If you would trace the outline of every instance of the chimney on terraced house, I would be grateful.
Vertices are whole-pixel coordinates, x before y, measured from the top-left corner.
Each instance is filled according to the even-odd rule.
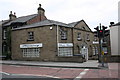
[[[16,19],[16,14],[15,11],[13,15],[11,10],[10,12],[9,17],[10,20],[12,20]]]
[[[37,10],[38,10],[38,14],[40,18],[40,21],[43,20],[47,19],[45,15],[45,11],[41,6],[41,4],[39,4],[39,6]]]

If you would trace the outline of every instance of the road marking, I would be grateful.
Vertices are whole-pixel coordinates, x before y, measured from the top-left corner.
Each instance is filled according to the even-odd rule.
[[[86,74],[89,69],[85,69],[73,80],[79,80]]]
[[[10,74],[14,76],[16,75],[19,76],[17,75],[22,76],[20,75],[25,76],[35,76],[48,77],[55,78],[59,78],[61,77],[57,77],[48,75],[43,75],[31,74]]]
[[[11,75],[9,73],[5,72],[0,72],[1,73],[7,75]]]
[[[13,65],[9,65],[12,67],[22,67],[24,66]]]

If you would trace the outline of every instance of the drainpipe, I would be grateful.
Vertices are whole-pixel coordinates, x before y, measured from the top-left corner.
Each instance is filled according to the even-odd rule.
[[[74,28],[70,28],[72,29],[72,37],[73,49],[73,57],[74,55],[74,36],[73,32]]]
[[[59,51],[59,45],[58,47],[59,39],[59,29],[58,28],[59,28],[57,24],[57,55],[58,57]]]

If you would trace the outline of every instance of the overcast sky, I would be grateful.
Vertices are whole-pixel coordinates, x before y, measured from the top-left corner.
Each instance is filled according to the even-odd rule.
[[[79,21],[83,19],[93,31],[94,29],[94,27],[98,26],[100,22],[102,25],[109,26],[109,23],[112,21],[116,23],[118,22],[118,1],[120,1],[120,0],[0,0],[0,21],[3,20],[8,19],[10,11],[16,12],[16,15],[17,17],[24,16],[32,14],[36,14],[37,13],[37,9],[40,3],[41,5],[42,3],[42,8],[46,9],[45,10],[45,14],[48,19],[54,20],[66,23],[69,23]]]

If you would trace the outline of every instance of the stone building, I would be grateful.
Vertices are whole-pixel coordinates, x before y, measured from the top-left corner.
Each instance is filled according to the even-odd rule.
[[[12,59],[17,60],[30,60],[49,61],[62,61],[79,62],[83,62],[89,60],[87,59],[92,59],[92,57],[97,56],[95,55],[99,53],[97,51],[96,53],[97,48],[98,47],[93,44],[94,39],[95,41],[94,34],[84,20],[79,20],[81,21],[74,22],[67,24],[65,23],[52,20],[46,18],[45,14],[45,10],[39,5],[38,10],[38,12],[39,13],[26,16],[19,17],[17,18],[15,14],[10,13],[10,21],[7,23],[3,25],[3,32],[8,35],[9,33],[9,39],[8,36],[3,36],[6,38],[4,39],[3,40],[3,48],[5,52],[10,53]]]
[[[11,50],[11,29],[14,28],[20,27],[34,23],[47,19],[45,15],[44,14],[45,10],[41,7],[41,4],[40,4],[37,10],[38,10],[38,13],[36,14],[34,14],[26,16],[18,17],[17,19],[15,12],[13,15],[12,11],[10,11],[9,18],[8,20],[3,20],[2,27],[3,38],[2,39],[2,52],[3,50],[2,54],[4,55],[7,55],[8,58],[11,57],[11,53],[12,55]]]
[[[15,35],[11,37],[12,47],[12,57],[13,59],[26,60],[33,60],[50,61],[72,61],[79,62],[86,61],[88,60],[90,55],[92,55],[92,48],[93,34],[91,30],[85,22],[84,20],[68,24],[63,23],[61,22],[50,20],[47,19],[47,20],[40,21],[40,22],[29,25],[23,26],[24,27],[14,28],[12,30],[12,35]]]

